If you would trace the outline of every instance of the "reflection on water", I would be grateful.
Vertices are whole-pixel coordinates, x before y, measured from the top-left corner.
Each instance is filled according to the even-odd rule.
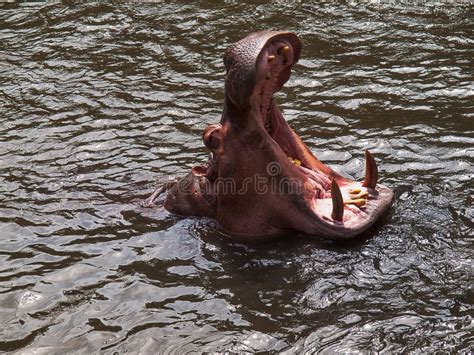
[[[80,352],[229,351],[403,351],[468,350],[472,343],[472,295],[473,161],[474,156],[472,51],[474,42],[469,29],[473,6],[429,3],[422,6],[395,5],[217,4],[206,2],[199,5],[153,4],[111,6],[107,4],[28,6],[0,11],[0,226],[2,241],[0,248],[0,351]],[[285,116],[320,159],[344,174],[359,179],[363,176],[363,150],[369,147],[379,160],[381,181],[395,189],[396,196],[391,215],[377,230],[351,243],[338,244],[300,235],[261,245],[245,245],[231,242],[220,235],[213,221],[193,218],[179,219],[160,208],[143,210],[138,203],[160,182],[183,175],[192,164],[207,158],[200,137],[202,130],[221,116],[223,96],[223,50],[252,30],[289,29],[302,36],[303,56],[286,88],[277,96]]]

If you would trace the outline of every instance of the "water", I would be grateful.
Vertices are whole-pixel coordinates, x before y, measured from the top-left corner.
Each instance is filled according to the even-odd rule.
[[[199,5],[155,4],[120,5],[94,4],[71,6],[37,4],[0,10],[0,271],[0,350],[47,353],[77,352],[134,353],[205,351],[372,351],[467,352],[473,349],[473,160],[474,156],[472,4],[381,5],[223,4],[204,2]],[[222,59],[225,48],[252,30],[285,28],[299,34],[303,43],[302,59],[278,99],[285,117],[319,158],[350,178],[363,178],[363,150],[369,148],[379,162],[381,182],[395,189],[395,201],[389,217],[373,232],[349,243],[332,243],[301,234],[261,245],[236,244],[221,234],[212,220],[191,218],[179,219],[161,208],[145,209],[138,205],[160,183],[185,174],[193,164],[207,159],[200,135],[206,125],[217,122],[222,111],[224,70]]]

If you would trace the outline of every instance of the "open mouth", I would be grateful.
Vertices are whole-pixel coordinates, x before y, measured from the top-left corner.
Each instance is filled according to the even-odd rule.
[[[261,31],[247,36],[227,49],[223,60],[226,69],[224,109],[219,123],[210,125],[203,131],[203,142],[211,154],[207,164],[194,166],[189,174],[178,182],[170,191],[164,205],[169,211],[182,215],[208,216],[217,219],[222,229],[234,236],[249,238],[278,235],[293,230],[335,239],[348,239],[366,230],[389,208],[393,195],[390,189],[377,183],[378,173],[374,157],[366,150],[366,168],[364,181],[357,182],[342,176],[318,160],[295,132],[289,127],[273,97],[289,79],[292,67],[298,61],[301,50],[301,42],[295,34],[288,32]],[[293,192],[286,188],[272,189],[273,183],[281,183],[286,181],[299,187]],[[275,173],[268,169],[271,164],[279,166]],[[267,189],[261,189],[260,181],[265,181]]]
[[[318,160],[314,156],[290,128],[273,101],[273,94],[281,89],[289,77],[291,68],[294,63],[294,56],[293,49],[290,43],[280,39],[269,44],[262,50],[257,68],[257,83],[256,87],[260,117],[264,128],[269,138],[273,139],[290,163],[290,169],[298,171],[302,183],[312,191],[312,195],[306,201],[314,214],[329,225],[341,227],[345,229],[361,229],[380,211],[387,208],[387,201],[391,201],[391,191],[382,186],[377,190],[378,171],[375,160],[369,151],[365,151],[366,168],[365,177],[362,182],[353,181],[338,174]]]

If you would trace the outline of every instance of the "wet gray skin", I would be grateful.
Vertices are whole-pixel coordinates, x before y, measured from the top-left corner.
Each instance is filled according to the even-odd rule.
[[[423,6],[319,4],[211,4],[106,5],[102,4],[67,6],[56,4],[0,9],[0,351],[19,353],[100,353],[271,352],[306,353],[369,352],[468,353],[472,347],[473,130],[472,125],[472,6],[430,3]],[[141,208],[140,203],[158,186],[187,174],[197,162],[206,161],[209,153],[199,138],[206,127],[221,120],[225,69],[221,57],[228,46],[250,33],[264,29],[287,30],[300,35],[303,52],[286,85],[273,97],[286,120],[319,159],[343,176],[361,182],[364,178],[364,149],[369,149],[379,165],[379,183],[394,188],[394,201],[389,217],[352,242],[331,242],[294,232],[291,237],[257,245],[234,242],[222,236],[214,219],[176,217],[162,208]]]

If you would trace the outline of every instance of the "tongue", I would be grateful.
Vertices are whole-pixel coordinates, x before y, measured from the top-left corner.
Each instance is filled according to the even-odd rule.
[[[331,181],[330,180],[327,176],[322,173],[315,171],[309,169],[302,166],[298,166],[301,172],[302,172],[313,182],[315,189],[317,192],[316,198],[323,198],[327,197],[327,191],[330,190]]]

